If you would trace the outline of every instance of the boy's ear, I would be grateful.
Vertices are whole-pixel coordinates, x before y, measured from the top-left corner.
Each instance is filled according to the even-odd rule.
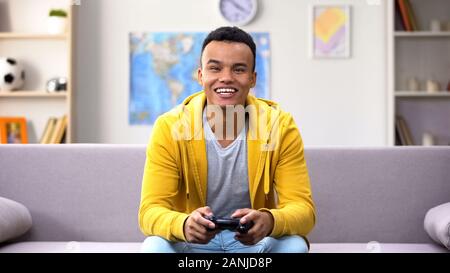
[[[202,71],[201,67],[199,67],[197,73],[197,81],[202,87],[203,85],[203,81],[202,76],[203,78]]]
[[[252,81],[251,88],[255,87],[257,78],[257,73],[255,72],[257,71],[253,72],[252,77]]]

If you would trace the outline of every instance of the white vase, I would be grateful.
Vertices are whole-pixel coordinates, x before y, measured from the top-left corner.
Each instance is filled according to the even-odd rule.
[[[439,82],[432,80],[427,80],[426,87],[428,93],[434,93],[439,92],[441,88],[440,89],[440,85]]]
[[[409,78],[407,83],[408,87],[408,90],[411,91],[419,91],[420,87],[420,84],[416,77],[413,77]]]
[[[434,19],[430,21],[430,30],[433,32],[438,32],[442,30],[441,26],[441,22],[438,20]]]
[[[422,145],[425,146],[430,146],[434,145],[434,139],[433,135],[427,132],[425,132],[424,134],[423,132],[422,139]]]
[[[49,34],[64,34],[66,31],[66,19],[65,17],[53,16],[49,16],[47,22],[47,30]]]

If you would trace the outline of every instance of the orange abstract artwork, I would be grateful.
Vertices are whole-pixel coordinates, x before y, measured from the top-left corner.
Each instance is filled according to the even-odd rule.
[[[327,57],[331,58],[348,57],[349,53],[349,8],[346,6],[317,6],[313,8],[313,57]]]

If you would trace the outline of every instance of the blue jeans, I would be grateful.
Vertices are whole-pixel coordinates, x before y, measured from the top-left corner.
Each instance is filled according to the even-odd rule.
[[[141,246],[141,252],[146,253],[307,253],[308,249],[307,244],[302,237],[295,235],[282,237],[277,239],[270,237],[266,237],[254,245],[245,245],[234,239],[235,232],[224,230],[216,235],[208,244],[198,244],[183,242],[170,242],[158,236],[150,236],[146,238]]]

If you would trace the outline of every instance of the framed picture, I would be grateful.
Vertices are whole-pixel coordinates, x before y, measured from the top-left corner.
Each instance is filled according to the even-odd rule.
[[[19,144],[28,143],[26,119],[21,117],[7,117],[3,118],[0,118],[0,143],[7,144]]]
[[[312,5],[310,9],[311,11],[310,18],[310,56],[313,58],[350,58],[350,17],[351,17],[349,5]]]

